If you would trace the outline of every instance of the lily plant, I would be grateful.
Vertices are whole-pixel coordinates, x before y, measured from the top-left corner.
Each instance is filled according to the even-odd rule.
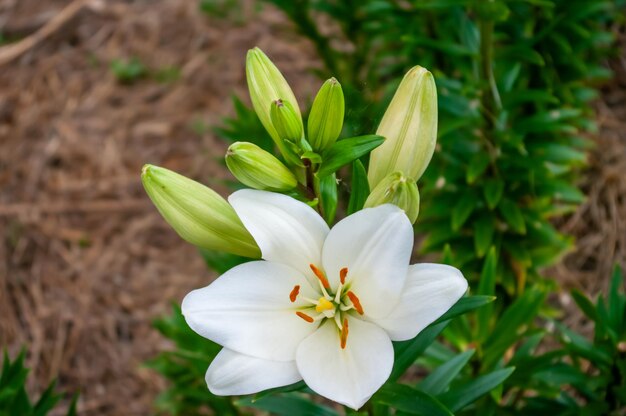
[[[258,47],[248,53],[246,72],[254,110],[279,151],[277,156],[253,143],[233,143],[226,154],[226,162],[233,175],[249,188],[235,192],[227,199],[201,184],[163,168],[146,164],[141,175],[145,188],[162,215],[184,239],[205,249],[223,251],[254,259],[232,268],[206,287],[190,292],[182,301],[182,312],[189,327],[199,334],[223,346],[206,372],[207,387],[215,395],[246,395],[303,381],[310,389],[320,395],[354,409],[360,409],[389,378],[394,366],[394,341],[411,340],[453,306],[467,290],[467,282],[459,270],[442,264],[410,264],[414,241],[412,224],[418,219],[419,201],[417,182],[433,155],[437,128],[436,91],[432,74],[418,66],[409,71],[400,85],[375,135],[341,138],[345,102],[340,84],[334,77],[324,83],[314,101],[305,132],[298,103],[282,74]],[[345,217],[331,227],[339,204],[338,177],[341,167],[352,163],[351,189]],[[362,161],[372,152],[368,173]]]

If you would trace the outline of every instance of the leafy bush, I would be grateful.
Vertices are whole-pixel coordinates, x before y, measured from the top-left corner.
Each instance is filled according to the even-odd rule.
[[[466,0],[393,1],[265,0],[281,9],[301,33],[313,42],[324,65],[323,76],[335,76],[342,82],[350,111],[346,112],[344,135],[355,136],[373,131],[401,75],[416,62],[434,71],[439,93],[439,150],[421,182],[421,213],[416,229],[426,235],[420,250],[442,254],[445,262],[461,268],[470,281],[474,296],[462,299],[453,309],[456,319],[440,319],[413,340],[395,344],[396,360],[391,380],[372,398],[366,411],[375,415],[402,414],[618,414],[624,405],[625,303],[620,273],[616,272],[607,301],[601,296],[595,305],[577,291],[573,295],[584,313],[595,323],[596,333],[593,342],[563,326],[558,320],[562,313],[545,303],[559,286],[541,274],[544,267],[553,263],[574,244],[571,238],[558,232],[551,221],[573,211],[585,198],[575,184],[591,143],[586,137],[596,129],[589,103],[597,95],[596,84],[611,75],[601,64],[610,53],[613,37],[606,27],[615,19],[624,19],[616,10],[624,5],[622,1],[550,0],[477,2]],[[179,314],[158,324],[163,334],[177,342],[179,350],[161,355],[157,369],[173,381],[172,388],[160,399],[161,408],[175,414],[201,413],[204,405],[217,410],[204,386],[185,382],[186,368],[194,367],[195,384],[217,351],[207,344],[194,349],[182,339],[190,334]],[[277,414],[336,414],[336,409],[310,401],[306,387],[301,383],[225,404],[221,411],[237,412],[239,407],[253,407]],[[219,132],[227,141],[250,140],[270,152],[274,145],[253,111],[235,98],[236,114]],[[351,195],[346,214],[361,208],[370,192],[365,174],[366,156],[353,162],[351,172],[331,169],[343,182],[329,191],[332,213],[337,207],[337,192]],[[204,252],[208,266],[221,273],[241,261],[236,257]],[[407,368],[415,364],[428,375],[397,381]],[[316,26],[320,14],[335,27],[330,36]],[[353,47],[334,49],[337,33]],[[207,355],[189,355],[203,350]]]
[[[55,391],[56,382],[52,382],[42,394],[36,402],[30,399],[25,387],[29,371],[24,365],[24,361],[26,352],[22,350],[16,359],[12,361],[5,350],[4,354],[3,365],[0,374],[0,416],[43,416],[48,414],[57,404],[63,396]],[[67,412],[67,416],[72,416],[76,414],[76,404],[77,396],[75,396]]]

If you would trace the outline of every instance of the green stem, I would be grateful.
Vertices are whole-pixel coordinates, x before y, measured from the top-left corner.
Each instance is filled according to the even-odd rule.
[[[319,192],[319,188],[316,184],[313,169],[313,164],[310,159],[302,159],[305,166],[305,170],[306,180],[305,186],[309,199],[312,200],[317,199],[316,209],[321,216],[323,216],[323,209],[321,203],[321,196]]]
[[[480,37],[480,77],[482,82],[481,107],[488,131],[492,131],[496,128],[497,115],[501,106],[500,99],[493,71],[493,40],[494,22],[481,20],[479,23]]]

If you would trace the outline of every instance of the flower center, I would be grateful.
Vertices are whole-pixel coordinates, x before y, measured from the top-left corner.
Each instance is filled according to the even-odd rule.
[[[296,310],[296,315],[308,323],[312,323],[326,319],[333,319],[337,327],[339,335],[341,348],[345,349],[348,336],[348,315],[356,313],[360,315],[364,314],[363,308],[357,295],[350,290],[350,283],[346,284],[346,278],[348,274],[348,268],[345,267],[340,270],[340,282],[335,291],[333,291],[325,274],[318,268],[311,263],[310,268],[318,280],[321,295],[317,300],[304,297],[300,297],[308,304]],[[299,295],[300,289],[300,285],[295,285],[289,295],[290,302],[294,303]]]

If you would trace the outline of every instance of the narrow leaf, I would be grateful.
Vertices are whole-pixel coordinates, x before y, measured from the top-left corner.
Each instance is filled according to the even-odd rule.
[[[362,209],[365,202],[370,192],[367,173],[361,161],[357,159],[353,164],[351,187],[350,197],[347,212],[347,216]]]
[[[449,416],[454,415],[448,409],[435,398],[426,393],[406,385],[396,384],[385,385],[374,397],[373,401],[384,404],[412,415],[431,416]]]
[[[406,341],[394,342],[394,348],[395,356],[393,369],[389,380],[394,381],[398,379],[405,372],[436,338],[448,324],[447,320],[442,322],[432,324],[420,333],[415,338]]]
[[[515,369],[514,367],[510,367],[499,370],[490,373],[476,378],[460,386],[451,388],[451,390],[443,394],[438,396],[441,402],[445,404],[452,412],[456,412],[497,387],[512,374]]]
[[[343,166],[365,155],[383,143],[385,137],[374,135],[365,135],[344,139],[336,142],[328,152],[323,155],[323,161],[316,175],[321,179],[335,172]]]
[[[434,322],[431,326],[451,319],[455,317],[466,313],[475,309],[479,308],[492,302],[496,299],[494,296],[467,296],[462,298],[450,309]]]
[[[328,407],[315,403],[304,397],[293,395],[276,395],[278,396],[265,397],[256,401],[250,398],[241,399],[235,402],[236,406],[249,407],[269,412],[278,416],[291,416],[295,415],[308,416],[336,416],[339,414]]]
[[[449,385],[459,373],[473,355],[475,350],[471,349],[461,353],[438,367],[433,371],[418,385],[419,389],[429,394],[435,395],[440,394],[447,390]]]
[[[526,234],[526,225],[521,211],[519,207],[512,201],[508,199],[504,199],[500,201],[498,206],[499,210],[507,224],[515,231],[520,234]]]

